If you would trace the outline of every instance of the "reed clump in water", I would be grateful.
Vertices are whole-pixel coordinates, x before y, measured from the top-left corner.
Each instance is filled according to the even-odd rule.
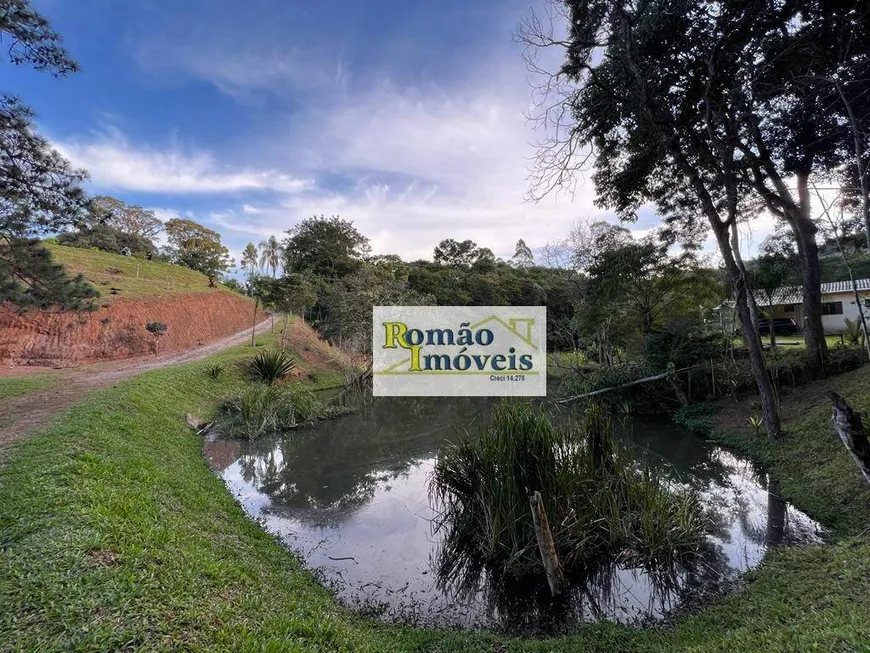
[[[490,423],[473,436],[444,447],[439,454],[430,484],[430,494],[439,513],[434,523],[435,531],[445,534],[436,564],[440,583],[462,591],[476,591],[484,578],[506,582],[544,575],[528,500],[529,492],[541,491],[561,566],[569,583],[583,583],[611,573],[616,567],[647,570],[652,573],[688,562],[702,545],[707,526],[696,494],[671,487],[646,466],[634,460],[616,446],[609,420],[599,406],[589,406],[579,427],[563,428],[555,426],[543,408],[515,401],[499,404]]]
[[[221,408],[217,420],[218,430],[231,437],[254,439],[267,434],[297,428],[321,419],[329,418],[346,411],[342,409],[325,406],[311,391],[292,385],[278,387],[257,383],[246,388],[238,394],[226,400]]]

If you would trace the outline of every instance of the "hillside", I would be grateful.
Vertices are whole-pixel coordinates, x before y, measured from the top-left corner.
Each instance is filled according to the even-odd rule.
[[[105,252],[48,244],[53,257],[73,274],[81,273],[99,290],[98,310],[91,312],[70,312],[47,310],[33,310],[21,315],[11,306],[0,307],[0,365],[33,365],[63,367],[77,364],[152,354],[156,343],[161,353],[177,352],[197,347],[236,332],[250,325],[253,317],[253,301],[224,287],[209,288],[207,278],[198,272],[166,263],[126,257]],[[168,324],[167,333],[157,340],[145,330],[145,324],[151,320]]]
[[[181,293],[207,292],[216,290],[209,287],[207,276],[193,270],[168,263],[124,256],[96,250],[77,248],[48,243],[47,247],[56,261],[64,265],[71,274],[81,273],[101,293],[100,302],[104,304],[123,297],[144,297],[163,296]],[[220,285],[219,290],[226,292],[233,292]]]

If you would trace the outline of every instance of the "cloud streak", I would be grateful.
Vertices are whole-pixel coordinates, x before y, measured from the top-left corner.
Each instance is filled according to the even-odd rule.
[[[55,147],[75,165],[88,170],[95,185],[101,188],[162,194],[217,194],[244,191],[268,190],[290,194],[300,192],[311,186],[312,181],[272,169],[254,170],[234,170],[218,162],[211,153],[200,150],[183,151],[177,144],[164,149],[133,144],[117,128],[108,128],[89,139],[82,138],[55,142]]]

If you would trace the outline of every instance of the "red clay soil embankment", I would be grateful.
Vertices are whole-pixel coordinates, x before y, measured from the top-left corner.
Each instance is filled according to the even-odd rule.
[[[251,324],[253,308],[252,301],[238,294],[216,291],[130,299],[118,299],[109,306],[90,313],[31,311],[21,315],[8,306],[0,306],[0,365],[30,365],[62,367],[106,360],[114,360],[153,353],[155,337],[145,330],[146,322],[157,321],[168,324],[167,333],[159,338],[159,353],[166,353],[189,349],[236,332]]]

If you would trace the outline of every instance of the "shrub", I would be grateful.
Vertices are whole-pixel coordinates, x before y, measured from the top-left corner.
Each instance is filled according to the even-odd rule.
[[[673,417],[673,421],[679,426],[695,434],[705,436],[710,434],[713,426],[713,420],[720,410],[720,406],[710,403],[696,403],[685,406],[677,410]]]
[[[258,353],[251,362],[251,369],[255,378],[266,383],[272,384],[286,375],[296,366],[294,359],[288,355],[283,350],[273,349]]]
[[[213,379],[217,379],[221,377],[225,370],[225,365],[221,364],[212,364],[205,367],[205,372],[207,376]]]
[[[863,331],[860,320],[852,321],[848,318],[844,318],[845,326],[844,338],[852,345],[857,346],[863,344]]]

